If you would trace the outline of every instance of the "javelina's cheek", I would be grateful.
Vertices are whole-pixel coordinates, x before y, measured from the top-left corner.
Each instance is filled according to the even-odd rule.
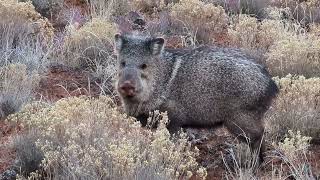
[[[118,77],[120,78],[122,76],[123,72],[124,71],[119,70],[118,73]]]
[[[148,77],[145,73],[141,73],[141,78],[146,79],[148,79]]]

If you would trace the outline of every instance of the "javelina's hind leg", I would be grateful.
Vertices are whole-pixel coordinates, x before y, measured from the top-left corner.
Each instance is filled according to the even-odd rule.
[[[263,123],[260,118],[259,116],[259,118],[252,113],[251,112],[245,113],[241,112],[243,113],[239,113],[235,116],[229,120],[228,120],[224,123],[228,130],[233,134],[241,141],[249,144],[251,149],[252,153],[256,152],[259,153],[259,159],[260,163],[262,163],[264,159],[265,145],[264,138],[263,140],[264,128]]]

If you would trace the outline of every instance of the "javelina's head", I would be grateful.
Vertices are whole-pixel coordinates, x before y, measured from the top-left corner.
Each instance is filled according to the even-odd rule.
[[[153,38],[144,36],[134,35],[125,35],[115,34],[115,51],[117,55],[118,67],[118,75],[116,83],[116,88],[121,97],[125,100],[131,101],[140,102],[148,101],[152,93],[161,73],[162,62],[161,57],[164,45],[164,38]]]

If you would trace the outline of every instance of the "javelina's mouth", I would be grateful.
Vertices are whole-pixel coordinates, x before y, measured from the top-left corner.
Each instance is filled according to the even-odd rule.
[[[129,101],[133,102],[138,101],[136,102],[140,101],[139,94],[139,92],[135,92],[134,94],[124,94],[126,95],[123,94],[121,95],[123,99]]]

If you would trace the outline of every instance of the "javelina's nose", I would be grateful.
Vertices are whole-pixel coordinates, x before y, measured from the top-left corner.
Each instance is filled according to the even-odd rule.
[[[132,97],[136,95],[135,87],[132,82],[128,81],[125,81],[124,83],[120,85],[119,89],[120,93],[126,96],[128,96]]]

